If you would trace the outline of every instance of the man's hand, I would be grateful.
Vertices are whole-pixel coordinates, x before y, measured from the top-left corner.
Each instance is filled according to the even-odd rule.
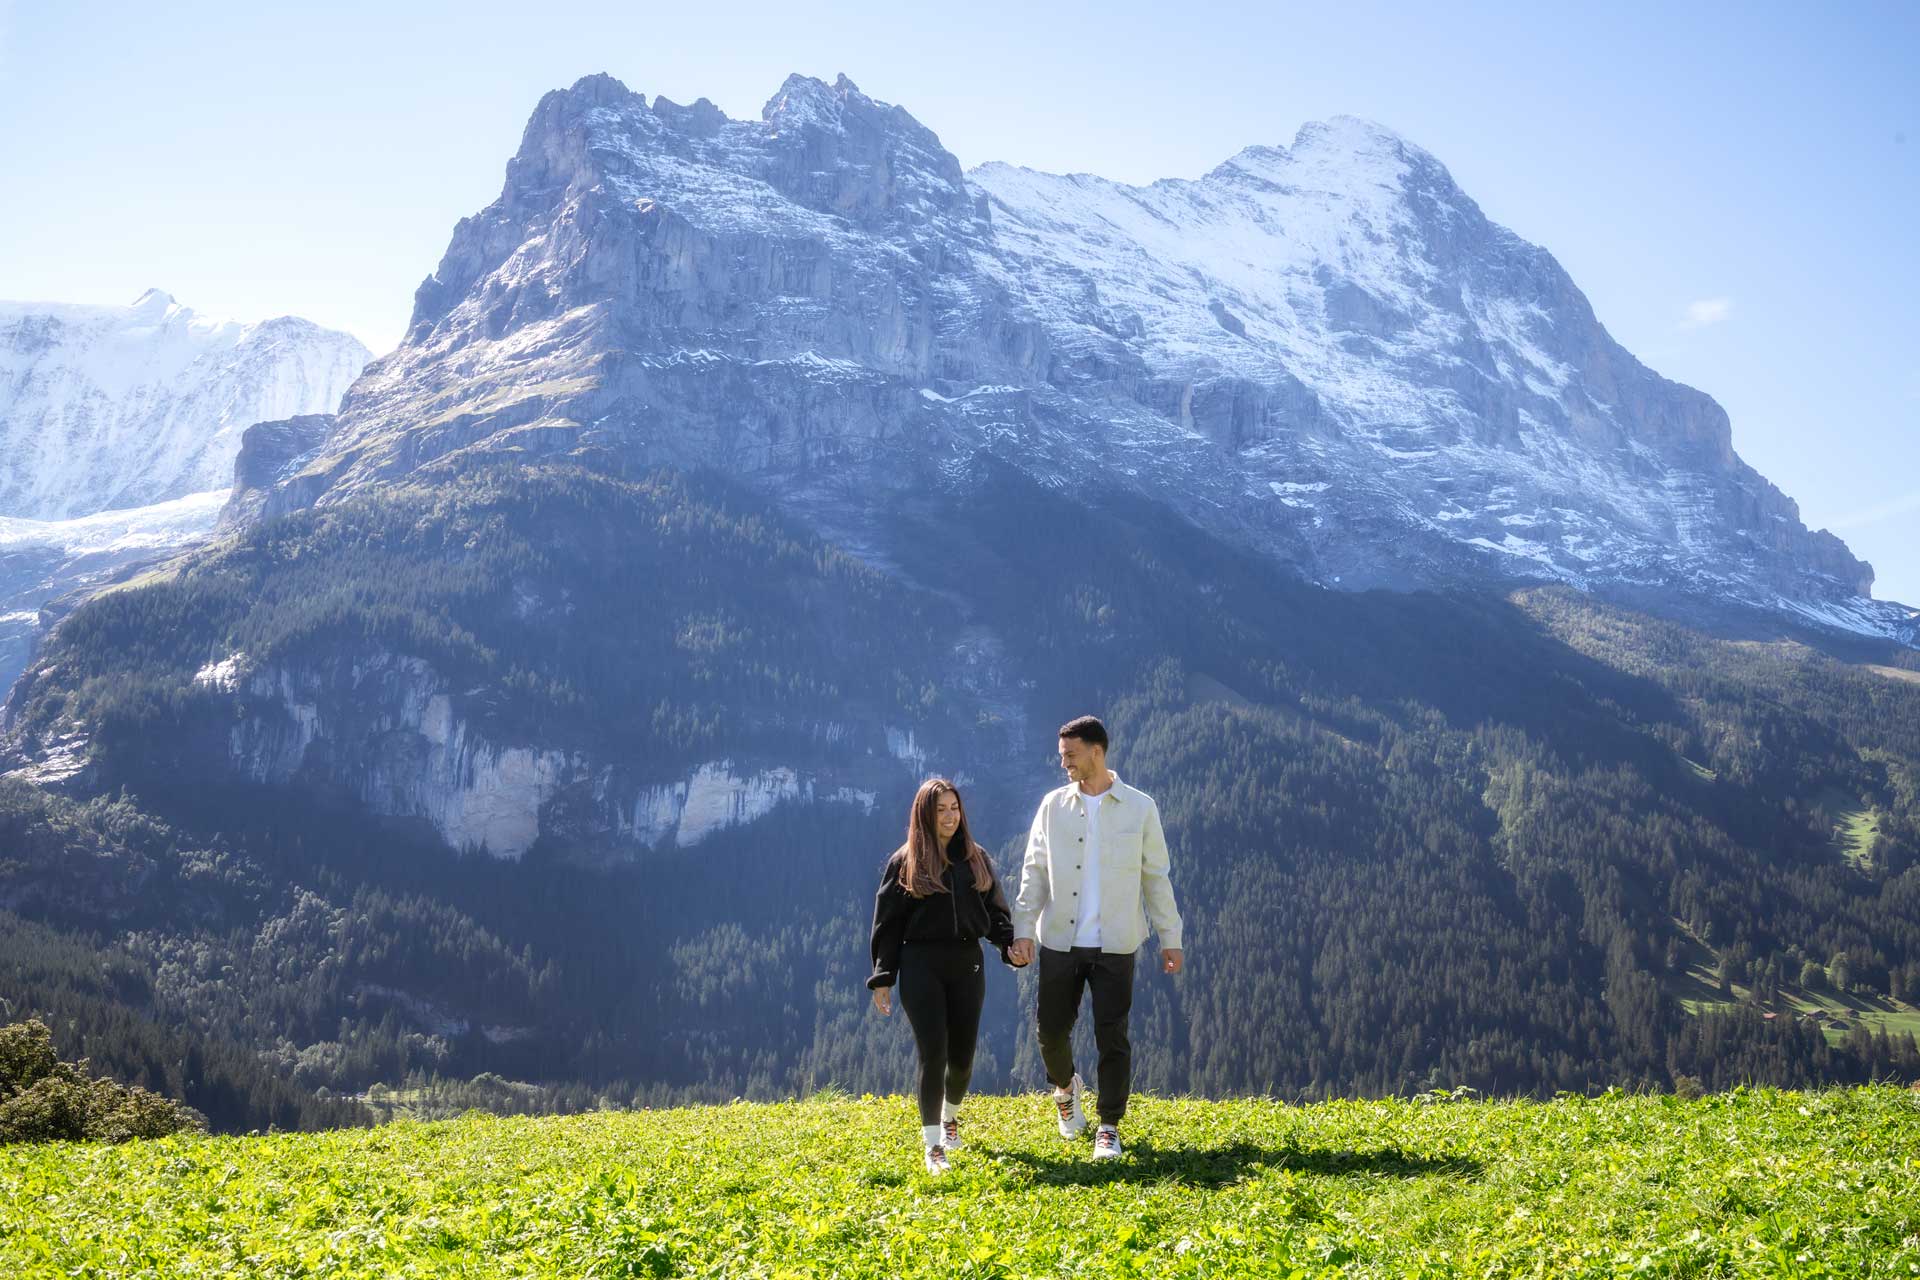
[[[890,987],[883,987],[872,990],[872,1000],[875,1008],[883,1015],[890,1016],[892,1009],[892,996]]]
[[[1162,948],[1161,955],[1163,971],[1169,975],[1178,974],[1182,970],[1184,962],[1182,949]]]
[[[1008,955],[1013,965],[1017,967],[1024,967],[1032,961],[1034,945],[1032,939],[1020,938],[1014,941],[1009,948]]]

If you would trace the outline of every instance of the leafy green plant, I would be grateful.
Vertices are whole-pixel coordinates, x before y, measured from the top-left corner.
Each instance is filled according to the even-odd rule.
[[[0,1144],[80,1140],[122,1142],[137,1138],[156,1138],[205,1127],[199,1116],[174,1101],[142,1089],[90,1077],[86,1060],[71,1064],[57,1059],[49,1027],[35,1018],[0,1029]]]
[[[1043,1277],[1910,1276],[1920,1261],[1920,1097],[1881,1087],[1811,1092],[1741,1089],[1694,1100],[1619,1091],[1544,1102],[1473,1100],[1452,1090],[1444,1107],[1392,1099],[1291,1106],[1257,1098],[1220,1102],[1137,1097],[1127,1119],[1128,1155],[1096,1165],[1085,1143],[1060,1140],[1041,1096],[975,1096],[962,1109],[967,1141],[942,1179],[921,1173],[918,1128],[908,1099],[870,1095],[540,1119],[477,1116],[360,1130],[247,1138],[184,1136],[126,1147],[63,1146],[0,1149],[0,1275],[143,1275],[655,1277]]]

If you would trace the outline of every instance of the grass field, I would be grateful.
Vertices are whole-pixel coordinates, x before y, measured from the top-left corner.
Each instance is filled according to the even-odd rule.
[[[1059,1139],[1041,1097],[971,1099],[963,1112],[968,1142],[942,1180],[920,1173],[916,1122],[905,1099],[844,1098],[518,1121],[481,1117],[314,1135],[174,1139],[115,1147],[61,1146],[0,1148],[0,1276],[851,1276],[1031,1277],[1550,1276],[1912,1276],[1920,1273],[1920,1094],[1886,1087],[1801,1094],[1762,1090],[1699,1099],[1623,1095],[1549,1102],[1346,1102],[1297,1107],[1272,1103],[1136,1099],[1124,1160],[1095,1166],[1086,1143]]]
[[[1835,841],[1843,854],[1851,864],[1863,868],[1867,866],[1870,854],[1878,836],[1878,819],[1871,809],[1855,808],[1844,812],[1836,823],[1834,834]]]

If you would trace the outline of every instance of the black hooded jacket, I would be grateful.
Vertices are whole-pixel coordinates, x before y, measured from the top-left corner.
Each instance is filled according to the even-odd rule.
[[[945,890],[916,899],[900,881],[906,853],[902,848],[888,860],[876,898],[871,941],[873,972],[866,984],[871,990],[895,985],[903,942],[976,943],[984,937],[1000,951],[1003,962],[1014,939],[1009,907],[990,858],[987,865],[993,882],[986,892],[975,889],[966,859],[952,860],[940,878]]]

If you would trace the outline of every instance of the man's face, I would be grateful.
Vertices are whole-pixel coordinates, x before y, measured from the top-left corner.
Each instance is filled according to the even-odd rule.
[[[1097,778],[1104,767],[1104,750],[1078,738],[1064,737],[1059,739],[1059,756],[1061,765],[1071,780],[1078,784]]]

